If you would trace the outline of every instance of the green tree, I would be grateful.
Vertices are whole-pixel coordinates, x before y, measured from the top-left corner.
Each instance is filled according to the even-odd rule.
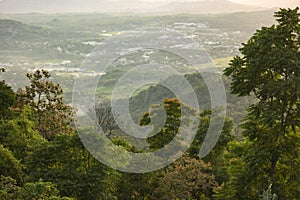
[[[65,133],[70,133],[74,130],[70,125],[72,122],[74,113],[72,106],[66,105],[63,101],[63,91],[60,85],[53,83],[50,79],[50,75],[48,71],[42,70],[43,71],[37,70],[32,74],[28,73],[27,76],[30,82],[30,86],[26,86],[25,90],[18,90],[18,99],[21,104],[28,105],[32,107],[36,114],[37,127],[39,131],[43,137],[49,140],[53,139],[54,135]]]
[[[8,118],[12,116],[12,111],[11,113],[10,107],[12,107],[14,105],[15,101],[15,94],[11,87],[6,84],[4,80],[2,81],[0,81],[0,120],[8,119]],[[5,72],[5,69],[1,67],[0,72]]]
[[[121,177],[119,182],[118,183],[118,189],[117,193],[118,195],[118,199],[127,200],[139,200],[154,199],[153,194],[154,190],[157,186],[158,179],[163,172],[163,170],[159,170],[159,171],[149,173],[141,174],[137,174],[121,173]]]
[[[294,173],[300,174],[299,145],[300,145],[298,128],[300,124],[300,54],[299,50],[300,46],[300,19],[299,8],[294,9],[282,9],[274,14],[279,24],[268,27],[264,27],[256,32],[240,50],[243,56],[237,56],[230,62],[230,66],[225,70],[224,75],[232,77],[231,92],[240,96],[246,96],[253,95],[257,98],[257,102],[250,107],[243,126],[245,130],[243,134],[248,142],[247,148],[245,150],[245,168],[248,174],[244,178],[243,186],[245,189],[238,192],[244,195],[242,199],[256,199],[271,185],[272,192],[276,193],[280,199],[295,199],[299,197],[300,193],[300,187],[292,188],[288,185],[294,185],[300,181],[299,176]]]
[[[53,183],[49,182],[44,182],[40,180],[40,181],[33,183],[26,183],[23,188],[21,188],[19,193],[18,196],[19,199],[28,200],[72,200],[72,198],[64,197],[60,197],[59,195],[59,191]]]
[[[15,157],[23,163],[27,156],[27,155],[31,153],[36,145],[43,143],[44,140],[39,133],[35,130],[36,126],[35,127],[34,117],[32,116],[32,112],[29,107],[25,107],[18,116],[13,119],[5,121],[7,122],[0,125],[0,143],[11,151]]]
[[[1,176],[0,179],[0,199],[10,200],[14,200],[18,198],[18,193],[20,189],[21,188],[17,185],[17,181],[14,179],[10,177]]]
[[[1,176],[0,181],[0,199],[7,200],[14,200],[18,199],[27,200],[73,200],[73,198],[64,197],[60,197],[59,195],[59,191],[53,183],[40,181],[33,183],[25,183],[23,187],[19,186],[14,178]]]
[[[234,139],[233,130],[233,123],[230,118],[226,118],[224,124],[223,129],[217,143],[212,150],[203,160],[207,162],[211,163],[213,171],[216,177],[216,179],[220,184],[227,180],[228,176],[225,168],[226,164],[224,156],[228,149],[227,148],[228,143]],[[211,117],[212,113],[210,110],[204,110],[200,115],[200,121],[198,129],[195,137],[192,143],[187,152],[189,156],[194,158],[198,158],[199,152],[202,145],[210,124]]]
[[[187,156],[183,156],[174,163],[167,168],[165,173],[158,181],[158,186],[154,191],[153,195],[155,199],[167,200],[172,199],[209,199],[212,195],[214,189],[218,187],[217,183],[212,172],[211,165],[204,162],[204,161],[191,158]]]
[[[118,173],[115,171],[105,166],[97,160],[86,150],[77,134],[59,134],[52,141],[38,146],[27,159],[27,174],[31,177],[29,181],[35,182],[41,179],[47,182],[51,182],[55,184],[60,192],[61,195],[65,196],[74,197],[80,199],[114,199],[115,185],[118,179]]]
[[[248,176],[248,174],[245,167],[245,153],[243,153],[247,150],[249,142],[247,141],[242,142],[236,141],[232,141],[227,145],[228,151],[225,155],[226,166],[226,170],[229,175],[228,180],[215,190],[215,193],[214,198],[220,200],[245,199],[249,199],[249,196],[244,195],[249,192],[249,188],[245,188],[245,185],[247,185],[247,180],[244,178]]]
[[[140,124],[141,126],[145,125],[149,125],[152,121],[153,127],[154,125],[153,129],[156,134],[153,136],[147,138],[147,141],[150,145],[150,150],[156,150],[161,148],[168,144],[168,143],[172,141],[172,140],[178,132],[178,129],[180,125],[181,121],[182,112],[182,108],[184,108],[185,112],[195,112],[193,109],[176,98],[168,98],[163,101],[163,105],[158,108],[155,108],[153,112],[152,113],[148,112],[144,113],[141,120],[140,119]],[[160,112],[164,109],[165,110],[166,118],[166,120],[164,126],[159,131],[158,127],[155,127],[161,120],[163,112]]]
[[[20,162],[14,157],[12,153],[9,149],[5,148],[0,144],[0,176],[11,177],[16,180],[17,180],[18,183],[22,183],[23,181],[24,175],[22,170],[22,166]]]

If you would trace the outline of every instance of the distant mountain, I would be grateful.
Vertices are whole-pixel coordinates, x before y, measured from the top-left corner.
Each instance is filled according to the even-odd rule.
[[[244,5],[235,3],[225,0],[203,0],[205,1],[184,2],[172,2],[165,6],[164,8],[166,11],[178,13],[185,13],[206,14],[227,13],[232,13],[236,12],[247,11],[261,10],[265,8]]]
[[[0,45],[2,50],[7,49],[15,48],[20,46],[22,41],[35,41],[39,40],[48,35],[48,30],[42,28],[37,26],[32,26],[24,24],[18,21],[5,19],[0,19]]]
[[[45,13],[68,12],[131,12],[136,13],[157,12],[194,13],[229,13],[243,11],[252,11],[260,8],[238,4],[230,2],[226,0],[205,0],[195,1],[175,2],[169,3],[164,1],[158,2],[148,2],[136,0],[2,0],[0,3],[0,13],[27,13],[34,12]]]
[[[2,0],[0,3],[0,12],[5,13],[21,13],[38,12],[42,13],[69,12],[90,12],[94,11],[105,12],[119,12],[117,11],[123,12],[128,11],[128,12],[136,10],[140,7],[142,3],[137,0],[128,0],[124,1],[120,0]]]
[[[15,40],[21,39],[25,40],[40,39],[42,34],[46,34],[48,30],[44,29],[41,27],[28,25],[18,21],[7,19],[0,19],[0,32],[1,38],[7,37],[5,38],[11,38]]]
[[[230,1],[242,3],[243,4],[252,5],[269,8],[279,7],[282,8],[288,8],[286,7],[294,8],[300,5],[300,4],[299,0],[262,0],[258,1],[248,0],[232,0]]]

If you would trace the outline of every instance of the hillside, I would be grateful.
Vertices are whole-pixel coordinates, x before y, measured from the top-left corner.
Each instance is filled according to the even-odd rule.
[[[168,98],[172,98],[176,97],[170,90],[159,84],[158,85],[152,86],[134,96],[130,100],[130,109],[133,119],[137,122],[139,121],[143,113],[148,111],[149,106],[155,104],[161,104],[163,99]],[[229,90],[230,82],[229,78],[223,77],[226,89],[227,95],[227,115],[233,119],[236,126],[238,124],[245,114],[245,110],[253,101],[252,97],[242,98],[238,97],[235,95],[230,94]],[[185,77],[192,87],[194,91],[190,90],[185,92],[188,97],[189,93],[195,92],[199,103],[199,107],[202,111],[207,109],[211,109],[211,102],[210,97],[207,86],[202,77],[211,75],[209,73],[201,75],[197,73],[193,74],[186,74]],[[162,83],[172,84],[173,77],[171,77]],[[181,85],[177,83],[173,84]]]
[[[21,45],[22,42],[29,41],[37,41],[44,38],[44,37],[48,35],[48,31],[47,30],[37,26],[33,26],[22,23],[18,21],[7,19],[0,19],[0,45],[2,50],[5,49],[9,49]]]
[[[41,28],[42,27],[28,25],[18,21],[7,19],[0,19],[0,28],[1,36],[12,36],[19,37],[23,36],[25,38],[30,38],[32,39],[38,36],[42,36],[39,34],[44,33],[45,33],[45,29]]]

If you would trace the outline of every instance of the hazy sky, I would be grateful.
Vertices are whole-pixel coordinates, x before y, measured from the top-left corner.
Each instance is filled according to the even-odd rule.
[[[300,0],[229,0],[229,1],[237,3],[252,5],[256,6],[269,7],[293,7],[300,6]],[[151,2],[168,1],[176,1],[180,2],[185,1],[202,1],[200,0],[140,0],[142,1]]]
[[[274,7],[283,6],[300,6],[300,0],[229,0],[229,1],[243,4],[247,4],[251,5],[260,6]],[[202,0],[141,0],[139,1],[154,2],[158,2],[167,1],[165,2],[176,1],[180,2],[187,1],[204,1]],[[113,1],[119,1],[117,0],[110,0]],[[2,0],[0,0],[1,3]],[[124,0],[122,1],[127,1],[125,0]],[[215,0],[211,0],[213,1]],[[38,3],[38,0],[37,1]]]
[[[293,7],[300,6],[300,0],[230,0],[230,1],[238,3],[253,5],[257,6],[270,7]]]
[[[62,4],[56,4],[61,0],[42,0],[44,1],[36,0],[5,0],[6,4],[0,4],[0,10],[3,12],[37,12],[41,10],[33,10],[45,6],[48,8],[48,3],[44,2],[50,2],[49,9],[45,12],[53,11],[57,12],[55,9],[61,5],[64,12],[67,6],[63,4],[68,4],[68,2],[73,0],[68,0],[62,1]],[[227,0],[229,1],[242,4],[246,4],[251,5],[257,7],[265,8],[280,7],[284,8],[285,7],[295,8],[296,6],[300,6],[300,0]],[[86,3],[88,7],[94,4],[102,1],[106,2],[105,6],[106,5],[110,6],[110,2],[120,2],[120,6],[123,8],[127,5],[126,1],[128,1],[128,6],[136,5],[134,2],[135,0],[95,0],[91,1],[81,0],[74,0],[75,4],[69,7],[74,10],[74,9],[79,10],[85,8],[80,7],[76,8],[77,5],[85,5],[85,2],[90,2],[90,4]],[[148,2],[140,7],[146,10],[148,7],[160,5],[164,7],[166,2],[172,2],[199,1],[211,1],[217,4],[219,0],[137,0],[138,1]],[[163,4],[158,4],[158,2],[162,2]],[[60,8],[58,12],[63,11]],[[4,2],[4,0],[0,0],[0,2]],[[3,9],[1,9],[1,5],[3,5]],[[113,7],[117,4],[112,4]],[[87,9],[90,10],[92,9]]]
[[[300,6],[300,0],[229,0],[229,1],[237,3],[252,5],[256,6],[269,7],[293,7]],[[139,1],[152,2],[161,2],[165,1],[166,2],[175,1],[179,2],[188,1],[204,1],[202,0],[141,0]],[[109,0],[112,1],[119,1],[117,0]],[[216,0],[212,0],[210,1],[214,1]],[[125,1],[126,3],[126,0],[122,0]],[[0,0],[1,3],[2,0]],[[37,1],[38,3],[38,0]]]

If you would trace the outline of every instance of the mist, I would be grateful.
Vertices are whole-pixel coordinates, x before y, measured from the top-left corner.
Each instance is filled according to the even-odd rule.
[[[298,5],[295,0],[285,0],[287,1],[279,0],[264,0],[255,2],[250,0],[125,0],[53,0],[0,0],[0,13],[30,13],[34,12],[39,13],[53,13],[76,12],[102,12],[111,13],[109,12],[118,13],[122,12],[137,13],[182,13],[203,14],[228,13],[244,11],[251,11],[267,9],[274,7],[294,7]]]

